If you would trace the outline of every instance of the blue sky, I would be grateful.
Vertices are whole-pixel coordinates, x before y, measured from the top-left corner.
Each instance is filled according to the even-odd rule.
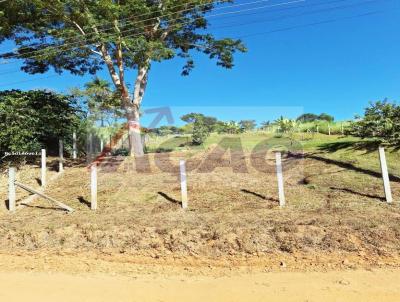
[[[362,113],[368,102],[385,98],[400,101],[400,0],[342,0],[332,1],[310,0],[288,4],[283,0],[271,0],[267,2],[226,10],[229,11],[265,6],[269,7],[227,16],[210,18],[211,24],[210,30],[218,37],[242,37],[249,51],[235,56],[235,67],[231,70],[224,70],[202,55],[196,55],[196,67],[189,77],[182,77],[180,73],[183,62],[179,59],[153,64],[143,105],[147,107],[169,106],[200,110],[203,105],[205,113],[228,119],[254,118],[258,121],[276,118],[280,114],[291,117],[303,112],[321,113],[326,112],[335,116],[339,120],[352,118],[356,113]],[[79,77],[66,74],[57,77],[51,72],[44,75],[29,76],[21,72],[5,74],[9,69],[18,70],[19,63],[0,65],[0,89],[33,89],[46,88],[63,92],[74,86],[82,86],[91,76]],[[0,44],[0,52],[12,49],[11,43]],[[99,76],[109,80],[107,72],[100,72]],[[234,3],[246,3],[252,0],[241,0]],[[132,83],[134,73],[129,73]],[[214,13],[221,13],[225,10],[219,10]],[[213,110],[214,105],[220,108]]]

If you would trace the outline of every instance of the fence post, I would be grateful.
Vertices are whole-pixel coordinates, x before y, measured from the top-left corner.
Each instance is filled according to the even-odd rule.
[[[46,149],[41,149],[41,186],[44,187],[46,186]]]
[[[16,201],[15,182],[15,168],[13,167],[9,167],[9,192],[8,196],[9,204],[8,203],[9,210],[10,212],[14,212],[16,208]]]
[[[59,171],[57,172],[63,172],[63,163],[64,159],[63,152],[63,140],[61,139],[59,139]]]
[[[73,132],[73,159],[76,159],[77,157],[77,145],[76,132]]]
[[[330,137],[331,133],[331,128],[329,123],[328,125],[328,134]]]
[[[180,171],[181,189],[181,194],[182,204],[182,208],[185,209],[188,207],[187,186],[186,170],[185,165],[185,160],[180,160]]]
[[[277,152],[275,153],[276,159],[276,171],[277,173],[278,187],[279,203],[280,207],[284,207],[286,203],[285,201],[284,188],[284,183],[283,178],[282,167],[281,152]]]
[[[96,210],[97,208],[97,165],[95,162],[91,164],[91,208],[92,210]]]
[[[391,203],[392,201],[392,196],[391,192],[389,176],[387,166],[384,148],[383,147],[379,147],[379,151],[380,163],[383,181],[384,186],[384,190],[387,203]]]

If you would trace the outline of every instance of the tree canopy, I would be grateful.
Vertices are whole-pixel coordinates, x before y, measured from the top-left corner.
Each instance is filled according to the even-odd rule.
[[[217,39],[208,31],[209,21],[206,15],[220,5],[230,1],[196,0],[187,1],[169,0],[17,0],[0,2],[0,43],[6,40],[13,40],[16,46],[15,51],[0,54],[0,58],[23,60],[22,70],[31,74],[47,72],[52,67],[57,74],[67,70],[73,74],[82,75],[88,73],[93,74],[105,67],[110,75],[113,83],[121,98],[121,103],[129,124],[131,154],[143,155],[143,149],[136,131],[139,127],[140,108],[147,85],[149,72],[152,63],[179,57],[184,60],[182,75],[188,75],[195,65],[193,53],[200,52],[215,60],[217,65],[227,68],[233,68],[233,54],[238,51],[242,52],[247,51],[242,41],[228,38]],[[130,91],[126,71],[134,68],[137,72],[132,81],[132,87]]]

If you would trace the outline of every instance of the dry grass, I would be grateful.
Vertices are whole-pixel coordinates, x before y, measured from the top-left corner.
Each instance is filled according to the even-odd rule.
[[[286,157],[285,181],[288,206],[281,210],[277,203],[276,179],[272,160],[268,173],[257,171],[250,163],[250,156],[240,159],[247,162],[247,173],[234,173],[232,167],[220,167],[229,163],[229,158],[204,161],[203,168],[191,169],[211,152],[192,154],[188,152],[148,155],[150,166],[142,162],[121,158],[110,158],[109,162],[120,163],[113,169],[103,163],[99,170],[99,181],[98,210],[94,212],[89,209],[89,172],[83,164],[68,168],[62,177],[49,185],[46,193],[74,208],[75,212],[70,214],[54,209],[54,205],[40,199],[11,216],[3,205],[0,209],[0,251],[9,251],[93,251],[162,257],[166,255],[206,257],[236,256],[262,256],[279,252],[289,253],[302,252],[335,253],[340,252],[361,253],[370,255],[397,256],[400,251],[400,208],[397,203],[389,205],[383,202],[383,190],[380,178],[367,169],[362,170],[349,166],[345,167],[334,161],[327,161],[313,153],[306,153],[304,157]],[[188,179],[189,209],[182,210],[180,204],[180,190],[177,169],[179,158],[190,157]],[[36,186],[34,178],[40,175],[38,167],[24,167],[18,174],[21,181]],[[398,202],[400,198],[400,182],[396,179],[392,184],[394,199]],[[1,180],[1,195],[6,199],[5,189],[7,180],[4,176]],[[161,172],[160,167],[170,167],[175,166],[168,172]],[[137,169],[146,171],[138,174]],[[208,172],[198,172],[208,168]]]

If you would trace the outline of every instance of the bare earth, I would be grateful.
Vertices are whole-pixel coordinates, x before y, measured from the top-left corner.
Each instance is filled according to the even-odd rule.
[[[303,157],[284,158],[287,207],[280,209],[277,201],[276,178],[273,165],[268,166],[272,171],[261,172],[250,165],[247,172],[237,172],[220,164],[214,171],[200,172],[188,169],[189,210],[181,210],[179,179],[176,172],[177,163],[182,154],[170,154],[170,158],[150,158],[151,172],[136,172],[147,165],[110,157],[109,162],[118,162],[110,172],[104,164],[99,169],[98,211],[90,211],[89,171],[84,163],[68,163],[65,172],[47,186],[46,193],[74,208],[75,212],[67,214],[45,200],[38,199],[11,214],[7,211],[7,175],[0,176],[0,193],[3,206],[0,206],[0,301],[205,301],[400,301],[400,207],[398,202],[400,194],[400,176],[392,176],[392,189],[395,202],[391,205],[384,203],[381,180],[377,168],[364,167],[356,160],[350,163],[310,153]],[[38,189],[39,167],[35,166],[23,166],[17,173],[18,180]],[[17,189],[17,203],[23,205],[28,193]],[[159,167],[170,159],[173,163],[174,171],[164,171]],[[50,169],[49,177],[55,174],[54,169]]]
[[[398,280],[399,270],[380,269],[368,271],[364,270],[346,271],[314,272],[233,273],[227,276],[197,275],[183,273],[171,275],[147,273],[137,274],[129,276],[119,275],[113,276],[102,274],[85,274],[75,275],[63,273],[26,273],[20,272],[0,273],[0,301],[38,301],[43,302],[52,301],[94,301],[98,302],[103,301],[169,301],[173,302],[188,301],[216,301],[220,302],[229,301],[326,301],[400,301],[400,286]]]

